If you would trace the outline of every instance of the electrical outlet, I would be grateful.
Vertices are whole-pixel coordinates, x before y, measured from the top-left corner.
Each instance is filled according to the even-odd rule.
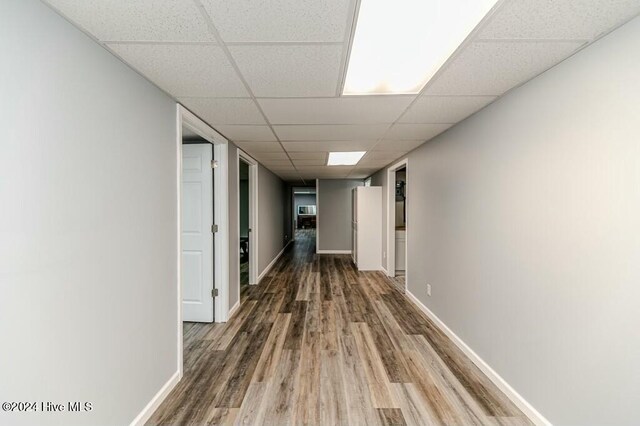
[[[431,296],[431,285],[429,284],[427,284],[427,295],[430,296]]]

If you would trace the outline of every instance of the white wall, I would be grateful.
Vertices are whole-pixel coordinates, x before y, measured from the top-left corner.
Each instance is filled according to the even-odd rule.
[[[636,19],[409,154],[408,179],[408,289],[456,333],[526,399],[555,425],[637,424],[640,414],[640,309],[640,22],[640,17]],[[426,283],[433,285],[432,297],[426,295]],[[381,172],[374,181],[382,184]]]
[[[318,250],[331,251],[348,251],[352,250],[352,192],[353,188],[364,185],[362,180],[342,179],[320,179],[317,184],[317,226]]]
[[[92,401],[92,413],[0,413],[0,424],[122,425],[131,422],[177,369],[177,224],[176,109],[173,101],[40,2],[29,0],[4,0],[0,2],[0,97],[0,336],[0,401]]]

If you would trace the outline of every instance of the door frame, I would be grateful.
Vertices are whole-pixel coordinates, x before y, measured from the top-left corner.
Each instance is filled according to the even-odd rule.
[[[408,157],[388,167],[387,172],[387,224],[386,265],[386,272],[389,277],[395,277],[395,251],[396,247],[395,240],[395,186],[396,170],[406,167],[406,176],[407,188],[409,181],[409,176]],[[408,243],[409,233],[405,231],[405,290],[407,289],[408,277]],[[409,216],[407,212],[406,219],[406,229],[409,230]],[[405,209],[408,204],[406,200]]]
[[[316,254],[319,254],[320,230],[320,188],[319,179],[315,179],[316,191],[316,233],[315,250]]]
[[[258,254],[259,256],[258,244],[258,162],[238,147],[237,152],[237,186],[238,190],[237,205],[238,216],[240,212],[239,188],[240,190],[240,175],[239,171],[240,159],[249,165],[249,265],[249,285],[254,285],[258,284]],[[240,293],[240,275],[239,271],[240,265],[240,259],[238,254],[237,260],[238,282],[238,301],[241,302]],[[236,237],[239,245],[240,235],[240,221],[238,217],[238,223]]]
[[[290,189],[291,193],[290,195],[291,199],[291,219],[290,228],[291,236],[290,241],[296,242],[295,241],[295,239],[297,227],[297,214],[295,204],[295,187],[291,185]]]
[[[213,145],[213,156],[216,166],[213,171],[214,177],[214,222],[218,227],[218,231],[214,236],[214,289],[218,289],[218,296],[214,301],[214,322],[224,322],[228,320],[229,308],[229,258],[228,249],[229,245],[228,214],[229,207],[228,196],[228,140],[221,135],[190,111],[180,104],[177,104],[176,113],[176,150],[177,166],[176,180],[177,196],[176,200],[177,210],[177,300],[177,325],[178,367],[180,379],[183,375],[182,291],[181,272],[182,267],[181,256],[182,251],[181,236],[181,221],[182,209],[181,205],[182,157],[182,129],[183,125],[198,134]]]
[[[318,206],[317,202],[318,198],[317,193],[317,187],[314,185],[294,186],[290,186],[291,206],[291,213],[292,215],[290,223],[291,227],[291,241],[295,241],[295,235],[298,228],[297,227],[296,218],[297,220],[297,213],[295,203],[296,188],[314,188],[314,193],[312,194],[316,196],[316,235],[317,233],[317,226]],[[317,182],[317,178],[314,182]]]

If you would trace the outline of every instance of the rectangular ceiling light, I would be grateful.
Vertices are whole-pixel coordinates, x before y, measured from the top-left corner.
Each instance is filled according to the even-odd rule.
[[[361,0],[348,66],[343,93],[345,95],[386,94],[417,94],[459,46],[495,4],[496,0]]]
[[[327,164],[328,166],[347,165],[356,165],[366,152],[364,151],[358,151],[356,152],[330,152],[329,155]]]

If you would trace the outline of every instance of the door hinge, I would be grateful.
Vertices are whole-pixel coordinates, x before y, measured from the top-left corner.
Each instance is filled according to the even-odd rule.
[[[218,295],[218,289],[213,289],[211,293],[213,298],[217,297]]]
[[[218,167],[218,162],[215,160],[211,160],[211,168],[214,169]]]
[[[218,225],[215,224],[211,226],[211,232],[214,233],[218,232]]]

